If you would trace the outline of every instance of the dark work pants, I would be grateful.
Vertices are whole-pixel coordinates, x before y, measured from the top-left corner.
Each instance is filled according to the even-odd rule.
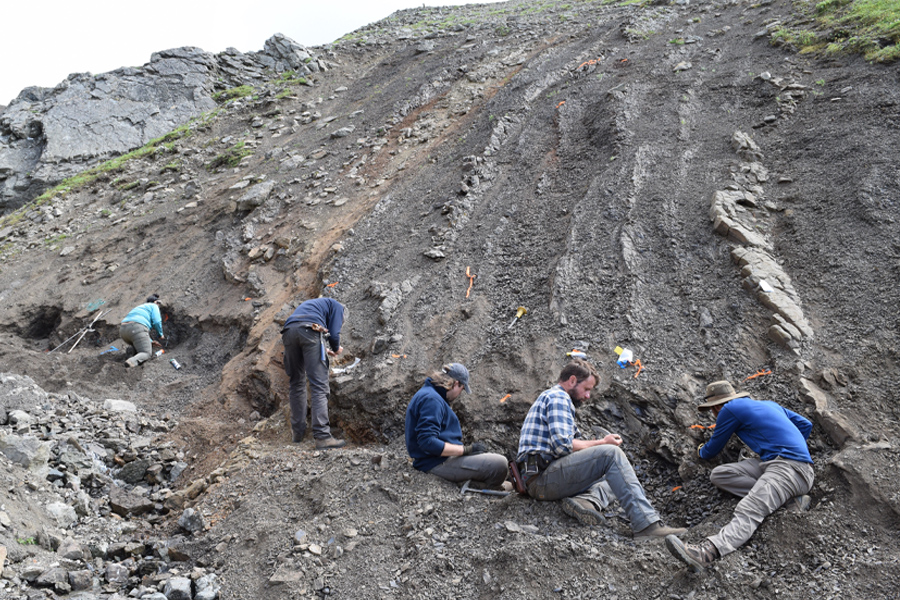
[[[307,393],[306,386],[308,379],[311,395],[311,417],[313,436],[316,440],[331,437],[328,414],[329,376],[329,367],[327,361],[322,361],[322,346],[319,332],[297,325],[290,325],[282,334],[284,349],[284,369],[290,380],[289,397],[291,412],[291,424],[294,435],[300,439],[306,432]]]

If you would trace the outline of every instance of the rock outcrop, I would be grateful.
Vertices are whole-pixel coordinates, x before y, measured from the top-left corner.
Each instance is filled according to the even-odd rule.
[[[244,85],[258,84],[268,78],[289,72],[310,84],[330,67],[326,60],[282,34],[276,34],[265,42],[264,51],[244,54],[232,48],[216,55],[194,47],[183,47],[154,53],[148,63],[138,68],[126,67],[102,74],[75,73],[53,88],[28,87],[0,113],[0,213],[16,208],[40,195],[44,190],[106,158],[136,149],[218,106],[215,99],[217,92]]]

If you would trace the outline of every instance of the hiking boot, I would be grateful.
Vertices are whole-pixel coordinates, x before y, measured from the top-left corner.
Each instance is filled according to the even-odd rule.
[[[315,443],[316,449],[326,449],[341,448],[346,445],[346,440],[339,440],[329,436],[328,438],[316,439]]]
[[[564,513],[574,518],[587,525],[599,525],[607,523],[605,517],[597,510],[591,502],[585,499],[575,497],[563,498],[562,507]]]
[[[787,501],[784,506],[785,506],[786,510],[793,512],[803,512],[809,510],[811,502],[810,496],[806,495],[799,495]]]
[[[670,535],[665,538],[666,545],[671,554],[689,566],[696,571],[702,570],[712,565],[712,563],[720,557],[718,550],[715,546],[709,539],[705,539],[699,544],[686,544],[674,535]]]
[[[305,431],[301,433],[298,433],[294,431],[292,431],[292,442],[295,443],[300,443],[302,442],[304,437],[305,437]]]
[[[673,528],[662,525],[661,522],[656,522],[638,532],[634,532],[633,536],[635,540],[643,540],[659,538],[663,538],[669,536],[681,535],[688,530],[684,528]]]
[[[127,367],[135,367],[139,365],[140,364],[136,359],[136,357],[131,357],[125,361]]]
[[[504,481],[501,485],[501,490],[506,492],[510,492],[514,491],[514,487],[512,482],[508,481]]]

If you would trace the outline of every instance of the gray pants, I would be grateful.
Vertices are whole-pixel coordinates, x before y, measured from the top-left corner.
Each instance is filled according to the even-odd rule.
[[[713,469],[710,479],[715,486],[742,498],[736,508],[732,520],[715,535],[709,538],[722,556],[729,554],[747,542],[763,520],[791,498],[805,494],[811,489],[814,478],[814,470],[812,464],[779,458],[764,462],[756,457],[736,463],[721,465]]]
[[[122,340],[134,347],[137,353],[133,358],[135,363],[140,364],[151,358],[152,352],[152,344],[148,328],[140,323],[130,322],[121,323],[119,334]]]
[[[284,369],[289,378],[289,399],[291,411],[291,422],[293,433],[298,439],[304,437],[306,430],[307,392],[306,385],[308,380],[311,393],[311,411],[313,436],[317,439],[323,439],[331,436],[328,413],[329,377],[329,366],[327,360],[322,361],[322,346],[320,334],[306,327],[292,325],[283,331],[282,338],[284,345]]]
[[[633,531],[638,532],[660,520],[658,513],[652,507],[624,452],[617,446],[607,444],[586,448],[554,461],[538,475],[527,480],[528,493],[531,497],[542,500],[555,500],[575,496],[589,500],[601,509],[611,501],[610,492],[618,501],[630,520]]]
[[[493,453],[485,453],[475,455],[451,457],[427,472],[452,482],[459,483],[469,480],[489,488],[498,488],[506,480],[508,472],[508,461],[504,456]]]

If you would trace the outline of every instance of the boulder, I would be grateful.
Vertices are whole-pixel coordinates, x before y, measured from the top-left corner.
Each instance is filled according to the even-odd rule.
[[[52,444],[48,442],[43,442],[32,436],[4,435],[0,434],[0,451],[11,461],[39,474],[44,474],[49,470],[48,462]]]

